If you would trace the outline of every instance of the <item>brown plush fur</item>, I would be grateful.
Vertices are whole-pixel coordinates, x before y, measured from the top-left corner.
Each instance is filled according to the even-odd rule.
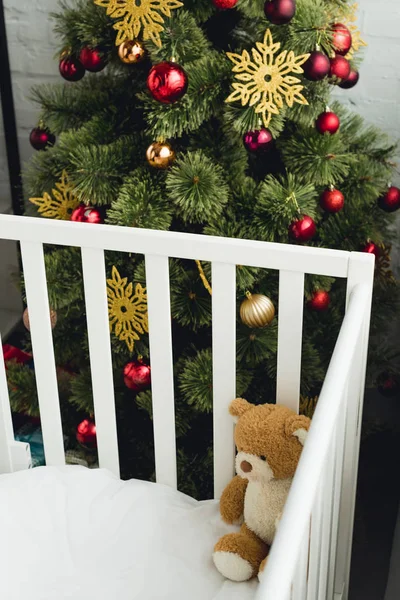
[[[276,479],[286,479],[294,475],[301,453],[302,447],[297,438],[292,434],[300,428],[308,430],[310,425],[310,420],[302,416],[294,415],[292,411],[286,407],[266,404],[255,406],[242,399],[237,399],[232,404],[230,409],[231,415],[240,417],[235,430],[235,441],[238,451],[244,452],[260,456],[266,456]]]
[[[215,545],[214,552],[227,552],[236,554],[250,563],[253,568],[253,571],[251,577],[257,575],[260,565],[267,555],[269,551],[269,547],[244,524],[243,524],[239,532],[223,536]]]
[[[243,515],[245,494],[248,483],[248,481],[237,475],[232,480],[226,487],[221,497],[220,504],[220,510],[222,518],[226,523],[231,524],[238,523],[241,519]]]

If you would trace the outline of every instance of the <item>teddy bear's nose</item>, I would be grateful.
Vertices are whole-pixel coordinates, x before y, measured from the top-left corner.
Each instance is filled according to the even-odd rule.
[[[248,473],[252,471],[252,465],[247,461],[242,461],[240,466],[243,472]]]

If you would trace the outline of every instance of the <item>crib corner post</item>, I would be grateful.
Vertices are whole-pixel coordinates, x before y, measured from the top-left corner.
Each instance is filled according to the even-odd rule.
[[[1,335],[0,337],[0,474],[9,473],[13,471],[13,464],[11,446],[14,441],[14,437],[13,430],[7,382]]]
[[[367,362],[374,275],[374,257],[368,254],[355,252],[350,254],[348,272],[346,308],[348,307],[354,288],[359,285],[365,286],[367,293],[367,302],[363,305],[364,315],[363,324],[359,334],[357,351],[354,359],[351,379],[348,383],[344,406],[345,414],[345,434],[340,509],[335,572],[335,596],[343,600],[348,600],[355,506],[363,408]]]

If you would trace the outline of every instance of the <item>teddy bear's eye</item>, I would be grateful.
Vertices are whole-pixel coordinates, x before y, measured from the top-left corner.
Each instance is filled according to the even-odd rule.
[[[264,461],[266,461],[266,456],[260,456],[260,459]]]

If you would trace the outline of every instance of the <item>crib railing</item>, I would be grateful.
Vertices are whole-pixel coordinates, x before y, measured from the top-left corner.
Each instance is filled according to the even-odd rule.
[[[279,270],[277,394],[276,401],[298,411],[299,403],[305,273],[347,278],[348,308],[311,430],[273,548],[259,598],[278,600],[320,600],[333,597],[334,593],[345,600],[347,590],[361,414],[373,276],[373,257],[363,254],[223,238],[10,216],[0,216],[0,238],[20,241],[24,273],[43,438],[47,465],[63,465],[65,460],[43,249],[43,244],[81,247],[99,465],[119,475],[119,464],[104,257],[105,250],[145,254],[151,364],[156,480],[173,487],[177,486],[173,366],[169,275],[169,257],[212,262],[212,289],[214,462],[214,496],[218,498],[234,472],[233,424],[228,413],[228,405],[235,396],[236,378],[236,265]],[[15,452],[4,362],[0,354],[0,473],[16,470]]]

